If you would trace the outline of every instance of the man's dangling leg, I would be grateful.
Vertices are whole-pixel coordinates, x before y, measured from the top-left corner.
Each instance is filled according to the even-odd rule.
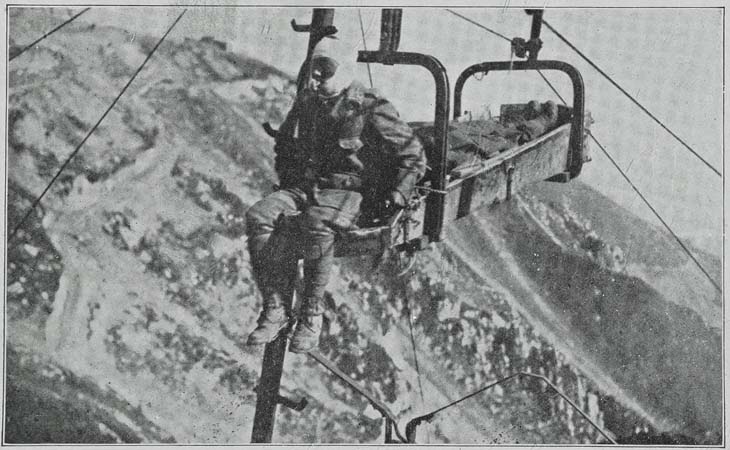
[[[303,353],[318,347],[322,326],[322,316],[324,312],[323,299],[334,259],[334,243],[335,237],[333,233],[309,237],[314,240],[314,249],[305,252],[304,267],[304,290],[296,327],[290,345],[290,351],[297,353]]]
[[[358,192],[330,189],[323,189],[318,192],[318,205],[309,207],[302,215],[302,238],[305,245],[304,254],[304,292],[296,326],[291,340],[289,350],[295,353],[304,353],[318,347],[322,324],[322,316],[324,312],[324,295],[334,260],[335,232],[352,228],[359,213],[362,197]]]
[[[297,273],[298,254],[295,243],[296,239],[291,230],[276,228],[278,218],[282,214],[296,214],[304,196],[296,191],[282,190],[273,193],[251,207],[247,213],[247,223],[248,247],[253,277],[262,295],[263,303],[262,311],[258,319],[257,326],[248,337],[247,345],[260,345],[272,342],[288,324],[290,315],[291,294]]]
[[[247,345],[257,345],[266,344],[275,340],[278,335],[288,324],[291,313],[291,295],[297,274],[297,265],[298,261],[296,257],[268,258],[268,249],[263,253],[258,253],[258,262],[252,265],[252,273],[261,293],[263,302],[262,310],[257,322],[257,326],[248,336]],[[251,252],[253,262],[255,252]]]

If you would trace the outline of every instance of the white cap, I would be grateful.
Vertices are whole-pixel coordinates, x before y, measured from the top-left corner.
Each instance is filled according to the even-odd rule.
[[[311,58],[312,66],[313,70],[320,70],[325,76],[325,78],[331,78],[336,73],[339,63],[335,50],[336,44],[336,38],[328,37],[324,37],[316,45],[313,50]]]

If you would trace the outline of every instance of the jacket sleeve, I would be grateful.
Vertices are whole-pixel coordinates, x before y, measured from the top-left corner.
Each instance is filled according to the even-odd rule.
[[[403,121],[394,107],[390,102],[381,98],[376,98],[370,110],[369,119],[372,128],[382,141],[383,149],[396,165],[396,176],[391,189],[400,192],[406,199],[410,198],[417,182],[422,178],[426,171],[426,158],[422,144],[414,134],[410,126]]]
[[[298,184],[302,181],[303,173],[303,167],[306,156],[301,148],[297,137],[295,136],[301,115],[306,108],[306,96],[300,94],[295,100],[283,123],[280,125],[274,146],[275,158],[275,162],[274,167],[279,179],[280,187],[285,188],[294,186]]]

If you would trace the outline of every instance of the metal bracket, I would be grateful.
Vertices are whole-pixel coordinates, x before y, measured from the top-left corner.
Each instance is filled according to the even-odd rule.
[[[286,397],[279,395],[277,399],[278,403],[284,406],[294,410],[300,412],[304,410],[308,404],[308,400],[304,397],[300,398],[298,402]]]
[[[278,130],[273,128],[269,122],[266,122],[262,124],[264,130],[270,137],[275,138],[276,138],[278,134]]]
[[[540,38],[543,10],[537,9],[527,9],[525,12],[533,18],[531,29],[530,39],[528,40],[516,37],[512,39],[511,44],[512,51],[514,55],[520,58],[526,58],[530,61],[536,61],[540,50],[542,47],[542,42]]]
[[[542,46],[542,41],[538,38],[527,41],[525,39],[516,37],[512,39],[511,44],[513,53],[520,58],[527,58],[530,60],[537,60],[537,55]]]
[[[303,25],[297,24],[295,19],[292,19],[291,22],[292,29],[296,32],[312,32],[313,30],[317,33],[318,37],[322,37],[330,35],[336,34],[338,30],[335,26],[331,25],[323,27],[317,27],[313,28],[311,24]]]

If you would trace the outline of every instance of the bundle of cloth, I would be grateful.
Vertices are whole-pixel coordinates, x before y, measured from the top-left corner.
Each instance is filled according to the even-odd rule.
[[[543,103],[534,100],[524,105],[504,105],[498,119],[467,119],[453,122],[449,124],[448,136],[447,173],[457,178],[462,169],[481,164],[481,162],[502,152],[530,141],[570,121],[571,112],[569,108],[548,101]],[[434,129],[432,123],[412,123],[411,127],[422,142],[430,162],[438,157],[434,140]]]

